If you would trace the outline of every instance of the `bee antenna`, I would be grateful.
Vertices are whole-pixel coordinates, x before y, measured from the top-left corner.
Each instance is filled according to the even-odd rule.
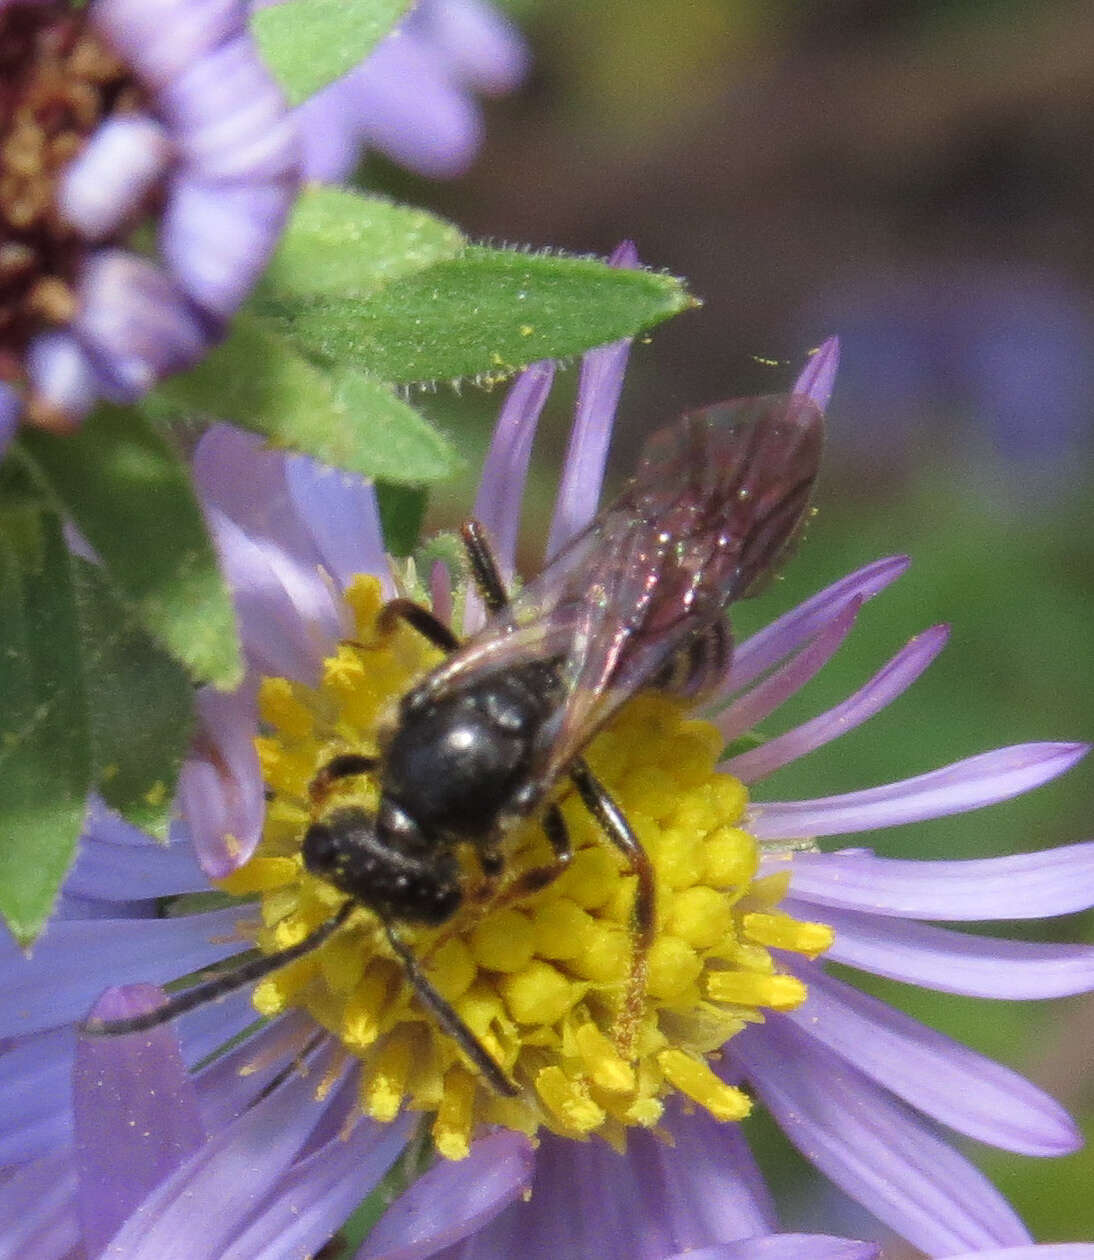
[[[460,1047],[497,1094],[507,1097],[514,1097],[520,1092],[452,1006],[440,995],[427,978],[413,952],[397,934],[393,925],[385,919],[383,923],[389,943],[401,962],[408,978],[417,995],[441,1027]]]
[[[117,1036],[144,1031],[168,1022],[198,1007],[218,1000],[256,981],[317,949],[345,922],[354,906],[353,901],[347,901],[334,916],[301,941],[272,954],[258,957],[180,992],[150,1011],[121,1019],[105,1019],[90,1017],[79,1025],[79,1032],[89,1036]]]

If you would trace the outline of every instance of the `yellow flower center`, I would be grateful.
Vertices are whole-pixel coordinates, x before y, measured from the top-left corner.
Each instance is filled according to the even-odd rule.
[[[391,1121],[403,1107],[433,1112],[436,1149],[449,1158],[463,1157],[478,1126],[496,1123],[532,1134],[541,1126],[578,1140],[596,1134],[621,1148],[629,1125],[657,1126],[667,1095],[676,1090],[721,1120],[741,1120],[751,1101],[710,1066],[723,1044],[766,1009],[793,1010],[806,996],[803,984],[778,970],[771,948],[817,956],[833,941],[829,927],[795,921],[778,909],[789,875],[758,877],[758,843],[740,825],[748,798],[743,784],[714,768],[723,743],[714,726],[688,718],[678,702],[653,693],[638,696],[587,748],[588,761],[625,813],[656,869],[657,921],[642,1006],[627,1056],[614,1033],[634,961],[631,919],[635,879],[573,791],[562,785],[557,796],[575,851],[569,869],[547,888],[518,902],[484,903],[469,895],[455,919],[439,928],[401,930],[431,981],[521,1091],[516,1098],[498,1097],[418,1003],[372,912],[360,907],[322,948],[268,977],[255,988],[254,1006],[267,1017],[301,1006],[362,1062],[360,1106],[372,1118]],[[259,740],[260,759],[272,795],[262,842],[254,857],[222,884],[230,893],[261,895],[257,945],[268,953],[296,943],[334,914],[345,895],[304,869],[300,850],[309,817],[308,785],[320,767],[341,752],[377,753],[380,731],[400,696],[441,657],[409,627],[378,635],[379,585],[362,576],[347,593],[356,631],[326,662],[320,686],[311,688],[279,678],[263,681],[261,713],[272,734]],[[529,820],[505,840],[508,876],[549,861],[550,851],[539,824]],[[338,781],[329,808],[352,803],[374,811],[379,788],[369,775]],[[472,854],[464,866],[469,890],[482,881]]]

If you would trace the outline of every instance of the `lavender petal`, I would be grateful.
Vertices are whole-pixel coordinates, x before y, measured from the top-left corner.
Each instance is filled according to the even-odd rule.
[[[517,28],[491,5],[477,0],[432,0],[414,9],[408,21],[420,26],[424,34],[441,54],[453,75],[478,91],[491,95],[501,95],[515,89],[529,70],[530,54]]]
[[[209,184],[183,176],[173,180],[160,225],[160,251],[175,280],[194,302],[221,320],[233,314],[251,290],[275,244],[286,219],[290,204],[289,187],[268,183],[229,186]]]
[[[188,164],[194,177],[206,182],[290,180],[295,179],[298,157],[298,141],[294,120],[286,111],[283,95],[260,60],[249,34],[242,34],[217,47],[164,85],[159,102],[169,123],[179,153]]]
[[[845,604],[833,608],[831,619],[819,629],[815,637],[799,652],[749,691],[740,696],[716,718],[716,725],[727,741],[756,726],[799,690],[823,668],[838,650],[853,627],[862,603],[861,596],[855,596]]]
[[[71,1152],[66,1150],[46,1156],[18,1169],[0,1185],[0,1219],[4,1224],[3,1238],[4,1260],[66,1260],[80,1244],[80,1230],[76,1207],[77,1180]]]
[[[782,907],[794,917],[825,922],[835,929],[837,939],[824,957],[861,970],[930,989],[976,997],[1012,1000],[1047,999],[1094,990],[1094,946],[1078,944],[1045,944],[978,936],[929,925],[787,899]]]
[[[52,1030],[9,1043],[0,1057],[0,1114],[4,1118],[0,1133],[0,1167],[34,1160],[69,1144],[71,1137],[71,1077],[76,1031],[70,1027]]]
[[[721,769],[746,783],[755,782],[856,728],[894,701],[924,672],[945,645],[949,635],[949,627],[940,624],[916,636],[861,688],[847,699],[818,716],[752,750],[722,763]]]
[[[509,579],[515,570],[516,543],[525,484],[532,443],[540,416],[552,384],[555,370],[552,362],[545,361],[533,365],[521,373],[511,387],[500,412],[484,465],[473,514],[487,529],[494,543],[495,555],[504,578]]]
[[[208,878],[223,878],[248,860],[260,841],[265,812],[264,786],[254,741],[258,729],[253,692],[247,686],[230,695],[205,686],[197,694],[195,700],[198,728],[179,775],[178,799],[182,816],[186,819],[198,861]]]
[[[90,11],[92,21],[114,47],[133,67],[138,76],[153,87],[162,86],[174,80],[187,68],[231,37],[242,33],[245,11],[239,0],[97,0]]]
[[[57,210],[87,240],[98,240],[114,233],[137,208],[148,191],[166,170],[171,158],[170,140],[163,128],[148,115],[130,114],[109,118],[98,127],[84,148],[64,171],[56,193]]]
[[[183,1063],[176,1036],[168,1026],[129,1036],[78,1039],[74,1075],[74,1108],[80,1216],[88,1252],[93,1255],[102,1249],[144,1197],[195,1152],[205,1139],[192,1082]],[[156,1008],[163,1000],[163,992],[148,984],[109,990],[98,1000],[91,1013],[106,1019],[126,1018]]]
[[[160,1260],[167,1256],[185,1256],[189,1260],[222,1260],[227,1248],[261,1203],[269,1187],[286,1174],[323,1114],[323,1107],[315,1099],[315,1084],[310,1075],[293,1074],[274,1088],[266,1097],[232,1123],[215,1133],[183,1166],[154,1189],[111,1240],[109,1255],[131,1260]],[[320,1075],[331,1063],[329,1055],[321,1057],[315,1066]]]
[[[822,343],[810,358],[794,385],[792,392],[808,396],[822,411],[827,408],[833,391],[839,363],[840,349],[839,337],[832,336]]]
[[[177,828],[168,844],[163,845],[111,813],[98,798],[92,798],[76,861],[65,883],[66,895],[108,901],[147,899],[208,890],[208,880],[198,865],[192,847],[179,839]],[[122,838],[125,832],[131,832],[139,841]]]
[[[979,1054],[880,1001],[825,974],[822,968],[790,961],[789,968],[806,984],[809,995],[804,1005],[786,1017],[803,1031],[854,1065],[861,1072],[929,1116],[970,1137],[1010,1151],[1035,1156],[1059,1156],[1078,1149],[1083,1139],[1068,1114],[1058,1103],[1019,1074]]]
[[[80,309],[71,326],[81,343],[88,348],[100,373],[105,375],[104,388],[119,401],[130,401],[144,394],[164,376],[194,364],[206,349],[207,334],[167,276],[149,261],[119,250],[101,250],[90,257],[79,280]]]
[[[92,363],[75,337],[68,332],[42,332],[31,339],[26,352],[26,370],[32,393],[38,406],[63,417],[74,424],[83,419],[95,404],[99,395],[101,383]]]
[[[285,460],[285,477],[293,504],[301,520],[310,531],[327,570],[344,590],[358,574],[373,574],[379,577],[384,598],[394,597],[395,590],[385,549],[377,499],[372,486],[361,478],[318,463],[304,456],[291,456]]]
[[[792,895],[813,903],[885,915],[946,921],[980,921],[1050,917],[1086,909],[1094,905],[1094,841],[1031,853],[960,861],[914,861],[880,858],[867,852],[794,855],[791,871]]]
[[[1070,770],[1089,750],[1089,744],[1043,742],[1011,746],[981,754],[913,778],[867,790],[804,802],[766,803],[753,807],[752,829],[757,838],[766,841],[796,837],[842,834],[896,825],[970,811],[1023,794]]]
[[[112,984],[141,982],[165,983],[239,952],[242,946],[235,933],[242,910],[234,908],[180,918],[166,919],[94,919],[51,922],[28,959],[8,936],[0,942],[0,988],[6,995],[0,1010],[0,1036],[20,1036],[82,1019],[95,995]]]
[[[667,1260],[879,1260],[881,1253],[877,1244],[819,1235],[784,1234],[759,1237],[679,1253]]]
[[[821,627],[831,620],[834,607],[840,607],[858,596],[867,601],[903,574],[911,563],[907,556],[895,556],[873,562],[822,590],[768,625],[736,648],[732,667],[725,690],[732,692],[740,689],[813,637]]]
[[[545,553],[548,560],[567,542],[589,524],[595,515],[600,495],[614,418],[622,389],[632,338],[625,338],[583,355],[575,412]],[[628,240],[619,246],[608,262],[624,269],[638,266],[637,251]]]
[[[1029,1242],[1028,1233],[1009,1205],[981,1173],[933,1134],[905,1107],[832,1052],[822,1047],[781,1017],[773,1016],[762,1026],[749,1026],[727,1046],[727,1056],[740,1063],[784,1132],[825,1175],[903,1237],[928,1252],[940,1256],[953,1251]]]
[[[418,1260],[455,1244],[486,1226],[501,1210],[531,1189],[533,1161],[532,1147],[525,1135],[505,1130],[475,1142],[468,1157],[455,1164],[436,1164],[405,1191],[377,1222],[356,1260]]]
[[[17,391],[0,381],[0,459],[5,454],[8,446],[17,429],[23,405],[21,397]]]
[[[1094,1243],[1064,1243],[1060,1244],[1045,1244],[965,1252],[958,1255],[948,1255],[944,1260],[1094,1260]]]

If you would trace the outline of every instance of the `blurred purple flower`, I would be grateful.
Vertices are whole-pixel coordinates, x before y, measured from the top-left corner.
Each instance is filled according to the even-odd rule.
[[[94,0],[83,9],[52,3],[7,0],[0,9],[0,48],[7,59],[0,136],[0,276],[5,308],[0,330],[0,445],[9,439],[21,414],[31,422],[61,429],[77,423],[100,396],[124,403],[139,398],[164,376],[192,365],[223,332],[227,320],[246,296],[270,254],[287,214],[298,178],[295,125],[274,82],[259,59],[246,25],[246,0]],[[131,233],[151,213],[158,228],[159,261],[126,248]]]
[[[159,898],[207,887],[192,841],[180,826],[165,848],[93,807],[79,859],[65,887],[61,912],[28,962],[10,941],[0,957],[6,1053],[0,1061],[0,1158],[9,1170],[0,1187],[0,1219],[16,1222],[23,1254],[64,1256],[82,1237],[115,1238],[110,1255],[158,1257],[169,1238],[190,1257],[259,1257],[272,1242],[314,1249],[382,1173],[409,1131],[406,1113],[391,1126],[360,1118],[356,1062],[299,1010],[272,1022],[196,1073],[191,1094],[165,1030],[80,1047],[73,1095],[74,1021],[107,985],[165,982],[236,954],[251,937],[237,907],[160,919]],[[780,969],[808,985],[806,1004],[747,1025],[724,1045],[717,1068],[728,1081],[747,1080],[806,1157],[883,1222],[934,1257],[984,1253],[1043,1260],[1085,1253],[1027,1246],[1029,1234],[997,1191],[936,1132],[935,1122],[1006,1149],[1044,1156],[1074,1150],[1079,1137],[1061,1107],[1021,1077],[869,997],[777,944],[788,920],[773,913],[769,930]],[[1058,996],[1094,988],[1094,948],[979,937],[919,922],[1049,917],[1094,903],[1094,843],[982,861],[896,862],[859,849],[820,853],[812,840],[968,810],[1023,793],[1067,770],[1087,750],[1078,744],[1032,744],[991,752],[893,785],[816,801],[753,804],[746,825],[763,844],[762,874],[789,877],[791,914],[836,927],[829,957],[850,967],[945,991],[1012,1000]],[[776,1228],[773,1205],[738,1126],[669,1099],[661,1124],[674,1145],[632,1127],[624,1153],[542,1132],[534,1157],[524,1137],[506,1130],[478,1140],[465,1160],[439,1163],[382,1218],[361,1256],[443,1254],[451,1260],[504,1255],[597,1255],[657,1260],[697,1247],[699,1256],[870,1256],[866,1244],[767,1237]],[[394,592],[370,487],[301,457],[263,452],[255,439],[218,427],[197,447],[195,469],[236,596],[253,668],[313,682],[349,624],[341,593],[359,572],[376,572],[386,593]],[[738,647],[717,722],[728,740],[765,718],[822,666],[849,631],[861,606],[906,569],[902,558],[872,563],[808,600]],[[943,646],[946,631],[939,626],[914,638],[874,678],[836,708],[729,760],[722,769],[750,784],[863,722],[904,692]],[[576,531],[596,512],[604,447],[627,354],[615,346],[588,354],[559,508]],[[479,507],[506,503],[493,527],[508,541],[524,463],[501,457],[504,445],[527,446],[540,368],[513,387],[521,412],[505,407],[483,481]],[[160,1048],[135,1074],[171,1106],[155,1157],[124,1152],[109,1098],[138,1094],[102,1085],[153,1040]],[[254,1019],[243,993],[179,1019],[183,1063],[194,1064]],[[215,808],[203,819],[197,851],[218,872],[247,859],[249,846],[217,838]],[[211,748],[240,741],[255,708],[248,691],[227,734],[223,714],[205,713]],[[827,342],[799,382],[820,399],[830,390],[836,348]],[[113,1168],[114,1146],[135,1164],[128,1202]],[[254,771],[216,752],[225,784]],[[141,990],[103,1000],[147,1006],[155,999]],[[337,1136],[358,1117],[348,1142]]]
[[[296,111],[303,142],[303,169],[306,177],[324,182],[342,182],[352,174],[364,150],[373,147],[414,172],[430,178],[449,178],[463,173],[471,164],[483,140],[483,119],[476,95],[499,96],[516,88],[528,69],[528,51],[515,27],[484,0],[420,0],[400,26],[359,66],[303,103]]]
[[[939,276],[911,273],[888,278],[885,283],[851,284],[812,301],[804,319],[809,324],[819,316],[838,325],[851,367],[841,381],[840,425],[834,427],[834,438],[864,446],[898,463],[907,449],[915,456],[943,424],[949,434],[961,434],[973,449],[988,447],[1025,477],[1039,470],[1066,470],[1081,450],[1091,451],[1094,439],[1090,400],[1094,395],[1094,309],[1087,298],[1058,276],[1044,270],[1013,267],[967,268]]]

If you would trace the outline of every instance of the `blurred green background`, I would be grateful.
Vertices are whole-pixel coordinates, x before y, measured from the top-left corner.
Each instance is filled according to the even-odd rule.
[[[817,518],[783,579],[736,616],[739,632],[757,626],[830,580],[884,553],[910,552],[912,571],[862,613],[858,629],[833,663],[772,726],[778,731],[846,695],[923,626],[950,621],[953,640],[929,674],[883,716],[764,785],[770,798],[829,794],[898,779],[1009,741],[1094,738],[1094,542],[1090,504],[1094,475],[1094,6],[1031,0],[791,0],[760,4],[745,0],[526,0],[508,5],[531,41],[537,65],[524,92],[489,107],[487,150],[470,175],[447,186],[419,184],[376,162],[368,176],[455,219],[475,236],[606,254],[623,237],[635,239],[644,262],[686,276],[704,304],[636,347],[618,421],[612,468],[623,475],[643,434],[681,410],[730,396],[787,388],[808,350],[833,331],[843,336],[843,369],[830,413],[830,437]],[[878,984],[874,988],[918,1016],[1026,1072],[1094,1128],[1094,1000],[1015,1005],[971,1001]],[[855,839],[887,855],[975,858],[1091,838],[1092,764],[1022,800],[966,816]],[[970,1153],[1013,1200],[1040,1241],[1094,1239],[1094,1152],[1057,1160],[1028,1160],[970,1145]],[[431,520],[449,526],[465,511],[500,394],[421,399],[471,455],[467,476],[435,499]],[[525,537],[542,540],[576,372],[565,374],[537,446]],[[754,1125],[765,1167],[794,1202],[788,1225],[815,1222],[814,1180],[764,1123]],[[1094,939],[1094,919],[1088,916],[1012,928],[1034,939]]]

